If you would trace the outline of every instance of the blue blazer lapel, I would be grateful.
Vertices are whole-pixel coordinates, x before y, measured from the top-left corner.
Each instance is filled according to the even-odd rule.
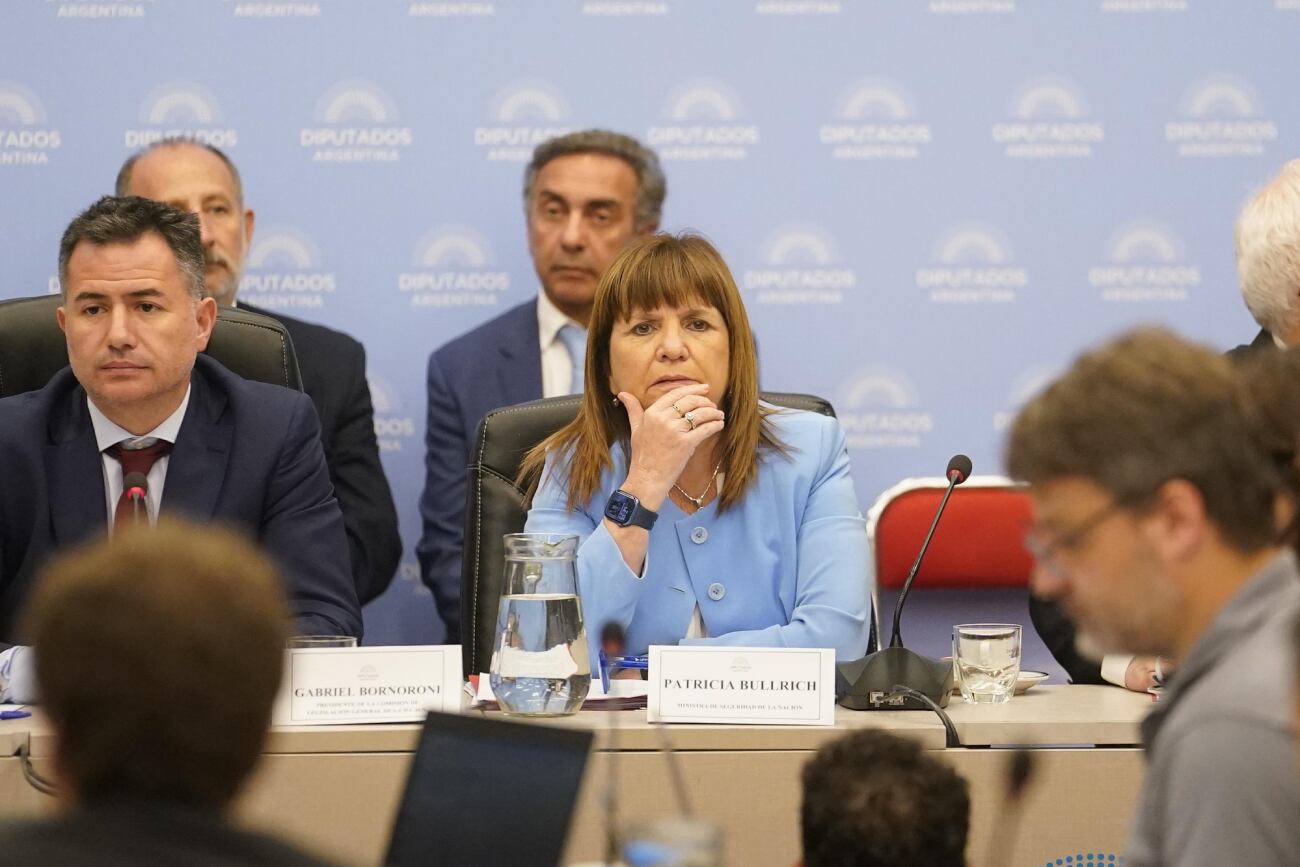
[[[161,514],[180,514],[196,520],[204,520],[214,516],[217,502],[226,473],[233,433],[233,420],[225,412],[227,397],[212,387],[197,368],[192,376],[191,398],[169,460],[160,509]]]
[[[518,318],[512,323],[511,336],[499,344],[500,362],[497,369],[497,381],[502,400],[492,405],[489,409],[535,400],[542,397],[542,380],[539,344],[539,331],[535,303],[520,305]]]
[[[86,405],[86,394],[78,387],[71,394],[70,402],[63,407],[64,413],[52,422],[44,457],[50,489],[51,519],[56,547],[62,547],[79,543],[107,530],[106,498],[103,466]]]

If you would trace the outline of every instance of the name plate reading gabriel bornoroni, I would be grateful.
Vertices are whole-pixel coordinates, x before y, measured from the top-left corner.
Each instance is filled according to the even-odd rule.
[[[286,649],[283,681],[273,709],[272,725],[323,725],[423,721],[427,711],[459,712],[461,704],[461,649],[459,645],[305,649]]]
[[[794,649],[668,646],[649,647],[648,722],[737,724],[834,725],[834,651],[830,649]]]

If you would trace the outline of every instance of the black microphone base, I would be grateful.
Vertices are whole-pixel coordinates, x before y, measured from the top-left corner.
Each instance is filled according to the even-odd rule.
[[[859,659],[837,665],[836,690],[838,705],[855,710],[930,710],[928,705],[916,698],[897,693],[893,688],[896,684],[905,686],[925,695],[941,707],[946,707],[950,699],[954,681],[951,663],[928,658],[901,647],[888,647]]]

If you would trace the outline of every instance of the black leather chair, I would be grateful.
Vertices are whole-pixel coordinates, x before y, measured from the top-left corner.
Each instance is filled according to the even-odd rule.
[[[468,473],[467,501],[463,551],[461,609],[463,670],[467,676],[489,669],[504,566],[503,534],[522,532],[527,514],[526,487],[514,484],[526,452],[576,417],[582,398],[576,395],[534,401],[490,411],[479,423]],[[765,392],[760,397],[768,403],[835,416],[831,403],[819,397],[804,394]]]
[[[64,335],[57,325],[55,310],[63,302],[60,294],[0,301],[0,398],[35,390],[43,387],[55,373],[69,364]],[[262,314],[234,308],[219,307],[215,326],[206,353],[233,372],[247,379],[271,383],[302,391],[301,378],[291,339],[280,322]]]

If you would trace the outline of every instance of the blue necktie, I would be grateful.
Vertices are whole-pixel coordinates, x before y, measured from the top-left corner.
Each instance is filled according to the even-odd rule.
[[[586,330],[570,323],[562,326],[557,335],[568,351],[572,367],[572,376],[569,393],[582,393],[584,386],[585,353],[587,340],[587,334]]]

